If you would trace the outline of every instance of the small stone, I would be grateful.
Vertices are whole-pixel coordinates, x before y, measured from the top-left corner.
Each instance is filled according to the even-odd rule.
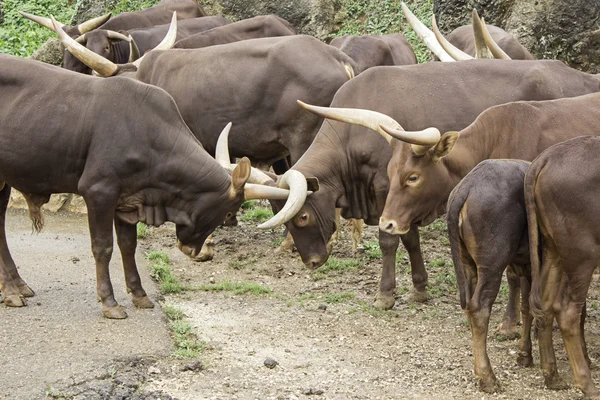
[[[268,368],[272,369],[276,367],[278,364],[279,363],[275,360],[269,357],[267,357],[264,361],[264,365]]]
[[[209,280],[210,283],[213,284],[215,283],[215,281],[214,277],[210,277]]]
[[[327,310],[327,306],[323,304],[321,305],[319,305],[318,308],[320,310],[325,311]]]
[[[320,389],[309,388],[309,389],[304,390],[303,393],[305,395],[317,395],[319,396],[324,394],[324,391]]]
[[[182,368],[181,371],[196,371],[194,372],[202,371],[204,368],[202,362],[198,360],[189,363]]]
[[[151,365],[148,369],[148,373],[151,374],[160,374],[161,372],[159,368],[152,366]]]

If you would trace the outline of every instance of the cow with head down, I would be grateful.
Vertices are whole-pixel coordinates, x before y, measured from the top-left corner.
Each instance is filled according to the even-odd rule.
[[[0,228],[0,285],[6,306],[25,306],[24,297],[32,296],[33,292],[20,276],[7,246],[4,224],[6,208],[12,186],[22,192],[27,200],[34,229],[39,231],[43,225],[40,209],[53,193],[76,193],[82,195],[87,205],[92,249],[96,265],[97,293],[102,303],[102,314],[109,318],[125,318],[126,314],[114,298],[108,267],[113,252],[113,223],[122,255],[127,289],[131,292],[134,305],[143,308],[154,307],[142,286],[135,262],[136,236],[136,223],[140,221],[157,226],[167,221],[175,222],[177,239],[183,252],[192,256],[199,252],[206,238],[229,214],[234,213],[243,201],[250,198],[289,198],[290,203],[301,205],[307,194],[305,178],[290,170],[281,183],[295,189],[291,195],[284,189],[254,184],[262,174],[251,168],[248,159],[244,159],[234,168],[225,169],[206,152],[184,122],[172,97],[162,89],[127,78],[105,80],[83,75],[38,62],[2,55],[0,59],[0,86],[3,94],[0,98]],[[276,215],[277,221],[284,221],[295,213],[292,208],[289,216]]]
[[[293,237],[304,262],[311,268],[317,268],[328,259],[328,242],[334,229],[335,207],[341,207],[343,218],[363,218],[368,224],[377,225],[381,216],[380,242],[384,265],[376,306],[389,309],[395,303],[395,253],[400,238],[408,251],[411,262],[415,299],[426,299],[427,276],[420,251],[418,226],[428,224],[444,212],[448,191],[441,202],[429,197],[420,197],[419,209],[425,210],[395,223],[385,218],[384,205],[403,200],[394,190],[413,191],[417,196],[423,188],[424,177],[414,173],[412,166],[443,161],[458,137],[454,132],[440,138],[439,133],[464,128],[473,122],[482,111],[494,105],[520,100],[541,100],[582,95],[600,90],[599,80],[556,61],[516,61],[474,60],[469,62],[447,63],[430,63],[413,66],[371,68],[340,88],[329,108],[304,106],[327,118],[309,149],[293,168],[306,176],[319,178],[320,190],[311,197],[296,216],[286,224]],[[438,196],[447,189],[440,183],[452,178],[442,171],[442,181],[431,181],[430,193]],[[464,165],[464,152],[457,152],[455,164]],[[389,135],[380,125],[386,126],[393,133],[400,131],[395,138]],[[379,137],[370,129],[374,129],[386,138]]]

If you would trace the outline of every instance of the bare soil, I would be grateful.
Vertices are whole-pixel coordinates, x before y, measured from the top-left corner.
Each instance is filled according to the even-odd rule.
[[[360,250],[353,252],[349,232],[344,230],[332,256],[338,260],[360,260],[351,269],[310,272],[296,254],[276,254],[274,250],[281,238],[281,230],[260,232],[250,223],[240,222],[240,226],[220,228],[215,232],[215,260],[199,264],[186,258],[176,249],[173,225],[152,229],[147,239],[140,240],[139,253],[140,265],[145,265],[143,254],[156,249],[168,253],[176,276],[188,288],[182,294],[160,296],[145,274],[143,280],[153,299],[181,308],[206,346],[200,357],[202,367],[191,371],[184,368],[194,360],[178,359],[171,355],[173,348],[160,310],[134,310],[123,289],[120,301],[131,315],[127,321],[102,320],[94,292],[93,260],[84,239],[77,251],[70,246],[67,231],[86,229],[83,218],[59,213],[60,233],[55,233],[54,221],[48,221],[45,235],[56,235],[55,245],[32,246],[22,227],[21,240],[29,241],[29,247],[12,246],[23,272],[33,252],[50,264],[70,266],[69,256],[85,257],[85,277],[67,278],[65,269],[56,267],[41,275],[32,268],[22,274],[38,292],[29,304],[40,304],[21,309],[0,308],[0,341],[2,358],[0,399],[64,398],[83,400],[94,399],[445,399],[570,399],[582,397],[576,388],[556,392],[544,389],[537,348],[534,352],[535,368],[522,368],[516,365],[517,341],[490,334],[488,345],[490,358],[504,391],[490,396],[480,391],[474,378],[470,332],[458,302],[448,243],[443,223],[437,223],[423,230],[423,248],[429,274],[431,300],[421,304],[408,301],[406,294],[411,286],[407,259],[401,248],[398,267],[398,299],[393,311],[375,311],[371,306],[377,288],[382,262],[371,252],[376,242],[376,228],[367,228]],[[593,364],[599,361],[598,284],[594,281],[588,304],[587,342]],[[269,294],[236,294],[230,291],[204,291],[202,285],[217,285],[223,281],[261,284],[271,290]],[[559,370],[572,387],[572,378],[559,331],[554,330]],[[493,312],[491,330],[499,324],[507,301],[505,287],[500,293]],[[62,338],[42,341],[55,317],[62,315]],[[98,334],[112,338],[111,345],[96,350]],[[46,307],[53,299],[66,299],[67,305]],[[90,367],[66,368],[78,358]],[[114,273],[112,282],[122,284],[122,273]],[[33,318],[29,311],[45,308],[44,312]],[[9,239],[14,238],[19,229],[9,227]],[[592,370],[594,380],[600,384],[599,369]],[[90,325],[81,330],[81,321],[83,315]],[[23,374],[21,384],[13,372]],[[61,279],[57,284],[48,283],[50,279]],[[55,296],[44,296],[46,290]]]

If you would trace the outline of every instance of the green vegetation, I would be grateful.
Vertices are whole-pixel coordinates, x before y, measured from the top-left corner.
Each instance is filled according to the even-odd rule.
[[[132,11],[137,11],[143,9],[148,8],[158,3],[160,0],[118,0],[113,9],[107,9],[106,12],[112,12],[112,16],[117,15],[123,12]]]
[[[267,294],[271,294],[271,289],[264,285],[254,283],[244,282],[235,282],[227,280],[222,281],[222,282],[214,284],[204,284],[199,287],[200,290],[207,291],[230,291],[236,294],[244,294],[249,293],[255,295]]]
[[[152,262],[150,266],[150,276],[160,284],[160,288],[163,293],[179,293],[183,291],[183,288],[174,276],[171,269],[169,259],[166,253],[158,251],[155,251],[148,253],[147,258]]]
[[[205,346],[205,343],[199,340],[192,327],[185,319],[185,314],[180,310],[167,304],[164,308],[165,313],[170,321],[169,325],[172,333],[176,349],[173,354],[178,357],[185,358],[197,358],[203,350]]]
[[[356,259],[341,259],[334,257],[330,257],[325,264],[316,270],[319,272],[325,273],[331,271],[356,270],[363,266],[363,261]]]
[[[255,206],[257,207],[247,209],[242,213],[241,220],[247,222],[261,223],[269,219],[273,216],[273,212],[270,208],[262,206]]]
[[[419,63],[425,62],[430,59],[430,52],[404,20],[400,0],[341,0],[342,7],[341,18],[341,28],[334,36],[341,36],[345,34],[359,35],[366,34],[385,34],[401,32],[407,38],[414,50]],[[416,16],[430,27],[433,10],[433,0],[427,0],[420,1],[414,0],[406,0],[407,5]]]
[[[149,233],[148,231],[148,227],[145,223],[141,222],[138,222],[136,226],[137,232],[137,238],[140,239],[145,238],[147,237]]]
[[[330,294],[326,295],[325,300],[325,302],[330,304],[335,303],[340,303],[346,300],[353,299],[355,298],[355,294],[351,292],[341,292],[343,293]]]
[[[368,260],[382,259],[382,254],[381,250],[377,241],[370,241],[363,244],[365,256],[366,256]]]

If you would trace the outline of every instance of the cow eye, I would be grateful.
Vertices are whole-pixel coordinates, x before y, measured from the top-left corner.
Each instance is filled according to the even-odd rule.
[[[413,184],[417,182],[419,178],[417,175],[413,175],[409,177],[407,181],[409,182],[407,183]]]
[[[226,215],[225,219],[227,219],[231,218],[233,214],[231,213],[233,212],[228,212]]]
[[[304,212],[297,218],[297,225],[302,226],[308,225],[309,217],[308,213]]]

